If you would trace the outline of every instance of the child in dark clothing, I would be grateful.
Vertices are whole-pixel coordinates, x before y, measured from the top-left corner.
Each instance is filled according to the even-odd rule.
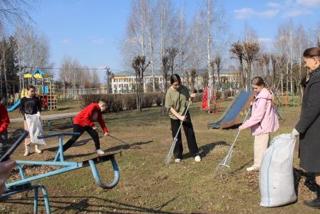
[[[29,131],[29,128],[26,121],[26,115],[32,115],[39,114],[40,117],[41,108],[41,104],[40,100],[36,95],[35,91],[36,91],[34,86],[28,86],[27,89],[27,96],[22,98],[21,101],[21,103],[20,110],[23,115],[24,121],[24,126],[25,130]],[[25,151],[24,156],[28,156],[30,153],[30,145],[31,143],[30,138],[26,138],[25,141]],[[39,154],[42,152],[39,148],[38,145],[35,145],[35,152]]]

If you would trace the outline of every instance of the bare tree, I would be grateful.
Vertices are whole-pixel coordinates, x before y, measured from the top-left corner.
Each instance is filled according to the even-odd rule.
[[[170,47],[166,49],[166,54],[168,57],[168,62],[169,70],[171,71],[171,75],[173,75],[174,71],[175,59],[178,53],[178,49],[176,48]]]
[[[110,68],[108,67],[106,67],[106,81],[107,89],[107,93],[112,93],[112,90],[111,81],[114,75],[113,74]]]
[[[244,53],[244,60],[245,60],[247,65],[246,74],[247,79],[246,88],[249,88],[250,86],[250,82],[252,78],[252,66],[254,61],[258,59],[258,54],[260,49],[259,44],[258,42],[245,42],[243,43]]]
[[[215,67],[216,65],[217,77],[217,84],[218,82],[217,88],[220,88],[220,75],[222,68],[222,60],[220,55],[216,55],[218,56],[215,56],[214,61]]]
[[[14,36],[17,41],[18,51],[17,53],[19,61],[19,66],[30,68],[40,67],[44,68],[49,66],[49,43],[47,39],[44,35],[40,35],[36,34],[34,29],[30,26],[21,25],[16,27],[16,31]]]
[[[240,68],[240,87],[243,88],[245,87],[246,79],[245,73],[244,70],[244,49],[242,43],[239,41],[234,43],[231,46],[230,52],[234,55],[233,56],[239,60]]]
[[[96,69],[95,69],[91,71],[92,83],[93,88],[99,88],[100,84],[100,79]]]
[[[150,64],[150,62],[147,62],[146,64],[146,57],[144,56],[137,56],[133,59],[132,63],[132,67],[135,71],[136,77],[136,97],[137,109],[138,111],[142,111],[143,89],[143,83],[144,73],[147,68]]]
[[[187,50],[187,27],[185,17],[184,10],[181,9],[179,15],[178,29],[179,29],[177,36],[178,38],[178,54],[177,58],[178,72],[179,73],[183,76],[185,76],[186,57],[188,51]]]
[[[1,0],[0,3],[0,23],[3,27],[6,23],[6,22],[13,23],[22,23],[22,22],[31,20],[31,18],[29,15],[28,10],[30,10],[30,0],[29,2],[25,0]]]
[[[170,56],[168,54],[164,54],[162,58],[162,67],[163,83],[164,85],[162,102],[163,104],[165,103],[165,97],[167,92],[168,86],[168,74],[171,66],[170,65]],[[162,105],[161,111],[162,115],[164,115],[166,111],[165,110],[165,105]]]
[[[195,91],[195,84],[197,76],[198,76],[197,73],[196,69],[192,68],[194,69],[191,69],[190,73],[191,81],[191,90],[192,92]]]

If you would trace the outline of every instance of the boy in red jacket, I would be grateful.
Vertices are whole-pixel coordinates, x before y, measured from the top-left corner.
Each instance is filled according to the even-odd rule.
[[[0,102],[0,157],[2,156],[6,149],[8,138],[7,128],[8,128],[10,122],[8,114],[6,107],[2,104]]]
[[[100,101],[97,103],[92,103],[87,106],[74,117],[73,122],[73,132],[77,132],[81,134],[80,135],[74,136],[70,139],[68,140],[66,144],[63,145],[63,151],[65,151],[70,148],[83,133],[85,131],[91,136],[95,144],[96,151],[98,155],[103,155],[104,151],[100,149],[100,144],[99,137],[97,131],[95,131],[96,128],[94,124],[95,121],[99,122],[100,125],[104,133],[104,137],[109,135],[109,131],[105,124],[105,123],[102,117],[102,112],[106,110],[106,104],[104,101]]]

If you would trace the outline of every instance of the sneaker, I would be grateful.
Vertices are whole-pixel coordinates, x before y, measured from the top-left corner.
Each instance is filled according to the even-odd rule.
[[[177,163],[181,162],[181,159],[180,158],[176,158],[175,161],[175,163]]]
[[[259,171],[259,167],[255,166],[251,166],[251,167],[246,168],[246,171],[250,172],[253,171]]]
[[[105,154],[103,150],[100,149],[96,150],[96,151],[98,155],[102,155]]]
[[[35,145],[35,152],[39,154],[43,153],[41,152],[43,151],[39,149],[38,145]]]
[[[195,162],[201,162],[201,158],[200,155],[196,155],[198,156],[195,156],[194,160],[195,158]]]

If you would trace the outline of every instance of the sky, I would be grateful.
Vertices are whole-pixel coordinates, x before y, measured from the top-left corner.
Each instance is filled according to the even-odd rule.
[[[122,71],[125,69],[122,61],[120,48],[121,42],[124,37],[131,4],[131,0],[37,0],[32,7],[30,14],[37,32],[46,36],[50,44],[50,60],[55,67],[59,67],[62,60],[66,55],[76,59],[83,65],[96,68],[101,68],[108,66],[115,72]],[[271,46],[272,40],[276,35],[278,26],[285,21],[291,20],[297,25],[302,25],[307,29],[311,29],[320,24],[320,19],[318,13],[320,6],[320,0],[280,0],[276,1],[262,0],[219,0],[219,3],[224,10],[227,23],[227,30],[232,36],[231,38],[236,41],[243,36],[244,26],[248,26],[255,30],[260,40],[265,42],[266,46]],[[202,0],[172,0],[173,4],[179,7],[184,7],[187,17],[190,20],[201,5]]]

